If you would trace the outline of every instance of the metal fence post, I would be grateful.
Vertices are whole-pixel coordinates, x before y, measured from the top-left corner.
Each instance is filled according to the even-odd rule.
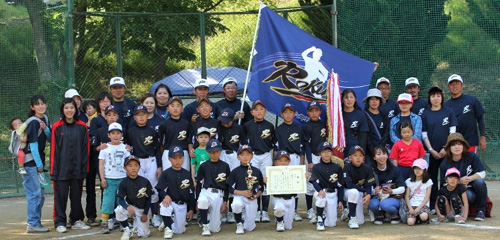
[[[121,35],[120,18],[119,16],[115,16],[115,32],[116,44],[116,48],[117,68],[117,76],[123,77],[122,55],[121,40]]]
[[[69,79],[68,82],[68,88],[74,88],[75,86],[75,81],[74,60],[74,51],[73,24],[73,11],[74,1],[70,0],[67,1],[68,8],[66,14],[66,21],[67,39],[66,39],[68,44],[67,46],[68,74]]]
[[[331,12],[332,18],[332,44],[336,47],[338,47],[337,36],[337,1],[335,0],[333,0],[332,8]]]
[[[201,65],[201,77],[206,79],[207,77],[206,55],[205,35],[205,13],[203,12],[201,12],[199,16],[200,16],[200,37]]]

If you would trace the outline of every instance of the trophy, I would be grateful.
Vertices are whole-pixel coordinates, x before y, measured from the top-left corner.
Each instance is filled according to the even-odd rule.
[[[246,179],[247,187],[248,190],[252,191],[254,182],[254,177],[252,176],[252,172],[253,172],[250,164],[248,164],[248,168],[247,173],[248,175]]]

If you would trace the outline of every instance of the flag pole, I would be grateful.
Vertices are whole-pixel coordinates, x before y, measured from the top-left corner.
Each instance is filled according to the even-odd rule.
[[[259,25],[260,21],[261,13],[261,9],[266,6],[262,1],[260,1],[258,14],[256,24],[253,40],[252,47],[250,54],[246,77],[242,100],[240,111],[243,111],[244,105],[245,102],[247,89],[250,76],[251,65],[253,58],[254,55],[256,42]],[[238,124],[241,124],[241,117],[238,121]]]

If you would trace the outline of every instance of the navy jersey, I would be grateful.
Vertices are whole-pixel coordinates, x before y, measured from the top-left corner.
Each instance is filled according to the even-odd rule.
[[[230,169],[229,164],[223,161],[219,160],[215,162],[211,161],[212,160],[207,160],[201,164],[199,168],[197,173],[196,180],[198,184],[198,188],[205,188],[203,189],[212,188],[219,189],[224,191],[224,201],[227,201],[229,192],[227,191],[228,189],[227,181],[230,174]]]
[[[245,134],[242,126],[233,123],[229,128],[224,127],[223,125],[219,124],[218,131],[218,139],[221,143],[223,151],[224,150],[237,151],[240,145],[246,145],[247,143],[246,135]]]
[[[148,119],[146,125],[154,129],[158,132],[159,126],[165,119],[159,115],[158,114],[154,114],[152,118]],[[129,130],[130,129],[133,127],[137,126],[137,124],[135,120],[133,119],[132,118],[128,126]]]
[[[181,117],[182,118],[190,122],[193,114],[197,114],[200,115],[198,111],[197,110],[197,106],[198,102],[195,100],[184,107]],[[212,108],[212,110],[209,117],[217,119],[219,113],[219,109],[217,105],[211,101],[210,100],[210,104]]]
[[[279,126],[277,127],[275,132],[277,141],[276,150],[286,150],[290,154],[303,154],[302,139],[302,128],[295,123],[289,124],[284,122]]]
[[[150,201],[151,195],[155,194],[152,187],[150,182],[145,178],[138,175],[134,180],[128,176],[120,182],[119,189],[118,187],[117,197],[124,198],[128,205],[132,205],[140,209],[144,209],[146,206],[146,201]]]
[[[96,147],[104,143],[106,143],[110,142],[110,140],[108,134],[108,124],[106,123],[107,124],[103,126],[97,130],[96,135],[92,138],[91,143],[92,146]]]
[[[132,117],[132,113],[135,107],[136,107],[136,103],[130,99],[128,98],[124,98],[124,100],[120,102],[114,101],[113,102],[114,109],[118,112],[119,116],[119,118],[123,122],[122,126],[123,125],[129,126],[128,125]]]
[[[479,172],[485,171],[485,168],[478,155],[471,152],[467,152],[467,155],[466,159],[462,159],[458,161],[455,161],[446,159],[441,163],[440,168],[440,175],[441,183],[444,184],[445,176],[447,169],[454,167],[458,169],[460,172],[461,177],[467,176],[471,176]],[[465,148],[464,151],[468,151]]]
[[[389,118],[389,121],[394,117],[400,113],[399,106],[396,101],[389,99],[387,99],[385,104],[379,106],[379,111],[388,118]]]
[[[181,146],[184,150],[188,150],[189,137],[190,133],[189,122],[186,120],[181,118],[179,119],[175,119],[171,118],[168,118],[160,124],[158,134],[161,143],[164,149],[169,149],[172,145],[177,145]]]
[[[78,110],[78,120],[83,121],[85,123],[89,122],[88,121],[88,117],[84,111],[80,110]]]
[[[253,121],[246,122],[244,125],[245,134],[248,140],[249,144],[255,152],[259,152],[263,153],[271,151],[274,147],[274,143],[276,142],[275,130],[272,124],[265,120],[259,122]]]
[[[159,193],[163,192],[171,198],[173,202],[179,203],[179,202],[189,203],[189,209],[194,209],[194,185],[192,181],[191,175],[188,171],[184,169],[176,170],[172,168],[168,168],[162,172],[157,184],[155,187]]]
[[[89,134],[91,137],[96,136],[98,129],[104,126],[107,126],[107,122],[104,117],[103,115],[98,115],[97,117],[92,119],[91,122],[89,132]]]
[[[217,138],[217,135],[219,123],[216,119],[210,117],[206,118],[202,118],[200,115],[195,122],[190,122],[190,130],[191,128],[189,139],[190,143],[192,143],[194,148],[198,148],[199,144],[196,139],[196,135],[199,128],[201,127],[205,127],[209,129],[210,133],[210,138]]]
[[[346,138],[346,150],[353,146],[362,145],[359,140],[360,134],[364,132],[367,133],[369,130],[368,123],[364,112],[358,109],[355,109],[351,112],[347,112],[343,111],[342,113],[344,121],[344,126]],[[364,148],[367,146],[360,146]]]
[[[398,167],[395,167],[389,160],[386,165],[386,169],[382,171],[376,167],[374,169],[374,173],[376,177],[377,179],[378,177],[378,184],[379,186],[383,185],[386,186],[390,185],[391,188],[394,189],[405,186],[405,180],[402,176]]]
[[[157,105],[154,112],[155,114],[160,116],[160,117],[164,118],[164,119],[168,117],[169,114],[167,110],[167,106],[159,106]]]
[[[369,111],[366,111],[367,117],[367,121],[369,128],[369,132],[367,144],[367,150],[370,150],[371,154],[374,147],[379,146],[385,147],[388,143],[389,135],[389,131],[390,125],[387,117],[380,112],[377,115]]]
[[[365,192],[369,195],[371,192],[371,187],[375,185],[375,181],[371,167],[363,163],[359,167],[355,167],[352,163],[347,163],[344,167],[343,171],[346,188],[350,189],[354,188],[361,192]]]
[[[317,120],[319,121],[309,121],[303,124],[302,126],[303,146],[309,145],[310,151],[311,149],[312,154],[317,155],[318,151],[317,151],[320,145],[321,144],[326,141],[326,122],[321,120]],[[310,159],[307,160],[310,161]]]
[[[450,132],[450,127],[457,126],[457,121],[455,115],[451,109],[443,106],[440,110],[434,111],[430,109],[427,109],[422,116],[422,132],[427,132],[428,137],[432,147],[434,149],[438,152],[443,148],[447,141],[447,138]]]
[[[314,183],[314,182],[318,183],[321,189],[339,189],[338,194],[342,190],[343,193],[344,179],[342,169],[339,165],[332,162],[325,163],[322,159],[319,163],[314,165],[309,182]]]
[[[428,102],[425,100],[421,98],[417,98],[419,99],[414,100],[411,111],[416,114],[420,116],[421,116],[428,107]]]
[[[264,187],[263,176],[261,172],[258,168],[251,166],[252,171],[249,178],[248,166],[240,165],[231,171],[227,183],[230,189],[230,193],[234,193],[234,190],[239,190],[243,191],[248,190],[249,185],[254,195],[260,191],[264,191]]]
[[[458,184],[454,190],[453,191],[449,191],[447,187],[441,187],[438,191],[437,195],[440,196],[444,196],[448,199],[451,199],[453,194],[456,194],[463,202],[462,195],[465,191],[466,193],[467,188],[462,184]]]
[[[133,151],[130,153],[138,158],[143,158],[156,157],[157,167],[162,167],[162,161],[160,149],[160,145],[158,135],[156,131],[153,128],[146,126],[141,127],[137,126],[127,130],[127,133],[125,137],[125,143],[131,146]]]
[[[222,109],[228,108],[232,109],[235,113],[241,110],[241,100],[237,98],[236,97],[233,101],[229,101],[225,98],[220,100],[216,103],[219,109],[224,110]],[[241,125],[251,120],[252,120],[251,110],[249,105],[245,102],[243,107],[244,117],[241,121]],[[235,123],[238,123],[238,120],[236,120]]]
[[[31,153],[30,147],[30,143],[37,143],[38,145],[39,154],[43,165],[45,165],[45,149],[47,141],[47,137],[44,133],[43,130],[41,134],[39,134],[40,127],[40,124],[39,120],[45,122],[46,126],[50,128],[50,122],[46,122],[44,117],[38,119],[39,121],[31,121],[28,125],[25,132],[25,136],[27,137],[27,143],[25,148],[23,149],[25,154]],[[36,164],[34,160],[33,161],[29,161],[25,162],[24,166],[27,167],[36,166]]]
[[[478,119],[486,112],[482,105],[476,97],[468,95],[463,94],[457,98],[452,98],[443,105],[452,109],[457,119],[458,123],[457,128],[457,132],[462,134],[470,146],[479,146],[479,140],[477,128]]]

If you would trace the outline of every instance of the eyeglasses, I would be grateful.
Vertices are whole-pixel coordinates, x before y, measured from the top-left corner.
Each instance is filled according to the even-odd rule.
[[[237,88],[236,87],[228,86],[229,87],[225,87],[224,89],[229,90],[236,90]]]

